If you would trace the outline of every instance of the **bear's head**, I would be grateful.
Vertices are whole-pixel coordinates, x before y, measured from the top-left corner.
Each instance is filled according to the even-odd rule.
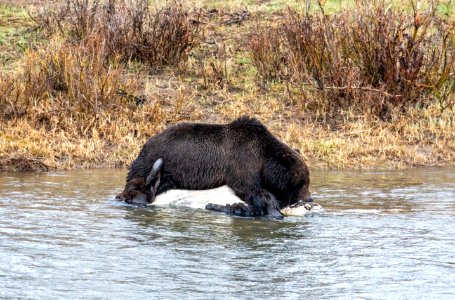
[[[161,175],[161,170],[164,162],[162,158],[159,158],[153,165],[149,175],[145,179],[141,177],[136,177],[128,181],[127,182],[123,192],[117,195],[116,199],[127,203],[141,205],[145,205],[152,202],[155,198],[158,186],[159,186]]]
[[[310,173],[308,168],[306,164],[298,151],[293,151],[292,155],[289,156],[293,158],[292,159],[288,166],[290,171],[289,173],[290,175],[287,189],[288,193],[288,205],[291,207],[296,207],[302,205],[309,202],[313,202],[309,186],[310,186]]]
[[[131,204],[146,205],[149,201],[150,194],[147,191],[147,187],[144,178],[133,178],[127,182],[124,189],[121,193],[116,196],[116,199]]]

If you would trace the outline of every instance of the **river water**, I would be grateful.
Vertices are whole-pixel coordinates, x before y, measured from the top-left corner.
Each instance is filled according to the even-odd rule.
[[[57,298],[186,299],[334,299],[455,299],[455,169],[425,169],[379,172],[312,172],[312,189],[315,200],[325,208],[325,213],[302,217],[288,217],[281,221],[246,219],[196,209],[160,207],[139,208],[118,203],[112,199],[122,188],[126,171],[109,169],[35,174],[0,173],[0,298],[28,298],[53,299]]]

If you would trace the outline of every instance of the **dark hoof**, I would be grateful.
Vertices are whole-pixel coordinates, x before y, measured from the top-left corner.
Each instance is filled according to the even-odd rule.
[[[212,210],[220,211],[222,207],[221,205],[210,203],[208,203],[205,207],[205,209]]]

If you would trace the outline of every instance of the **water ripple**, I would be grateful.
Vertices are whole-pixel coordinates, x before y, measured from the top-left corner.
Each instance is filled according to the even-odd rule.
[[[0,174],[0,298],[82,298],[225,299],[285,298],[290,299],[315,298],[319,299],[350,298],[382,299],[387,298],[455,298],[455,279],[453,275],[455,264],[455,169],[433,169],[389,172],[315,172],[312,179],[314,198],[325,207],[325,213],[308,217],[289,217],[282,221],[269,221],[238,218],[196,209],[176,208],[140,208],[121,204],[112,200],[122,186],[126,171],[100,170],[50,173],[46,174]]]

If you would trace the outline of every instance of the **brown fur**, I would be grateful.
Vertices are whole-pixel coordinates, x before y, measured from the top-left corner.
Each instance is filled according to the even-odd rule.
[[[159,176],[160,183],[153,197],[168,190],[177,188],[182,189],[197,190],[215,188],[223,185],[227,185],[232,188],[238,197],[249,205],[242,207],[238,206],[222,207],[207,205],[208,209],[223,211],[238,215],[257,216],[270,215],[277,218],[282,216],[279,210],[284,207],[304,201],[311,201],[309,190],[309,170],[299,153],[278,140],[270,133],[264,125],[254,118],[242,117],[228,124],[210,124],[184,123],[172,126],[148,140],[130,168],[124,193],[129,196],[135,186],[128,183],[148,176],[154,163],[161,157],[164,162]],[[143,186],[139,186],[139,193],[144,192]],[[124,199],[129,202],[131,198]]]

